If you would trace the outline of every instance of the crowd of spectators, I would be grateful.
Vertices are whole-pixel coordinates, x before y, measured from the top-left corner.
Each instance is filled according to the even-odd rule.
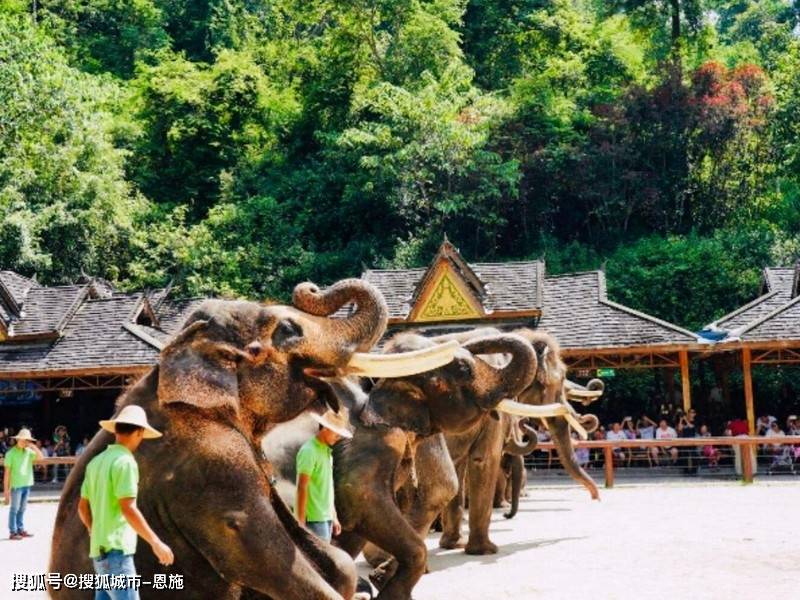
[[[66,426],[58,425],[50,437],[43,437],[36,436],[36,446],[40,448],[45,457],[59,457],[80,456],[88,445],[90,440],[89,436],[84,436],[77,445],[73,445],[72,441]],[[35,481],[57,483],[65,481],[71,467],[70,465],[34,465]],[[13,437],[16,433],[14,429],[10,427],[0,429],[0,457],[4,456],[15,444]],[[20,428],[28,426],[22,424]],[[0,473],[2,473],[2,467],[0,467]]]

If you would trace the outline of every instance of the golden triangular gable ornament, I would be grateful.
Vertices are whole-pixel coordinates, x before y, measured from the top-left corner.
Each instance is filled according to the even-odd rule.
[[[422,305],[415,311],[416,315],[415,321],[440,321],[478,318],[482,317],[482,312],[470,295],[461,289],[449,269],[444,268],[430,287],[432,291],[428,294],[424,294],[422,298]]]

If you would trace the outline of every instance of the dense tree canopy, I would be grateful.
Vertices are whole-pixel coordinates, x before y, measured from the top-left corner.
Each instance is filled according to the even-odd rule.
[[[0,264],[49,282],[71,281],[83,270],[107,277],[124,287],[163,285],[172,279],[181,291],[282,298],[299,279],[311,278],[323,282],[360,273],[362,267],[423,264],[446,233],[471,261],[546,257],[550,273],[607,266],[611,294],[619,300],[685,326],[698,327],[753,296],[762,265],[793,262],[800,254],[800,8],[787,0],[217,0],[52,1],[36,2],[0,1],[0,244]]]

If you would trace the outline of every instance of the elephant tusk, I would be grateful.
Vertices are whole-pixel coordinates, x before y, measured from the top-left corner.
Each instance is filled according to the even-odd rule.
[[[583,440],[588,439],[588,434],[578,419],[578,415],[571,406],[559,402],[541,405],[529,405],[510,400],[503,400],[497,405],[497,410],[513,415],[520,416],[538,418],[564,417]]]
[[[498,411],[513,415],[524,417],[541,418],[564,416],[568,413],[567,407],[561,403],[554,403],[539,405],[530,405],[506,399],[501,401],[496,408]]]
[[[385,378],[409,376],[435,369],[450,363],[454,358],[456,353],[462,346],[454,340],[428,348],[403,353],[383,354],[354,353],[346,369],[348,374],[378,378]]]

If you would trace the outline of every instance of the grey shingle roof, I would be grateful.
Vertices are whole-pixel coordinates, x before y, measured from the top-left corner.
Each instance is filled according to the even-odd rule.
[[[20,305],[24,303],[28,290],[38,285],[35,281],[11,271],[0,271],[0,281],[11,294],[15,301]]]
[[[539,327],[555,335],[564,349],[585,349],[618,348],[655,345],[689,345],[697,342],[696,336],[690,331],[608,300],[606,295],[605,276],[601,271],[594,271],[545,278],[543,315]]]
[[[23,305],[20,317],[13,325],[13,336],[26,336],[58,333],[69,319],[88,290],[86,285],[73,285],[71,286],[47,287],[37,286],[30,289]]]
[[[541,284],[544,269],[541,261],[526,261],[505,263],[469,263],[470,267],[483,283],[486,295],[482,302],[486,312],[534,310],[542,307]],[[417,286],[428,270],[424,268],[380,270],[367,270],[361,277],[381,290],[386,299],[390,318],[401,319],[407,318],[411,308],[408,304],[412,297]]]
[[[53,371],[82,371],[88,369],[107,369],[111,373],[116,369],[145,368],[156,363],[159,355],[158,342],[163,343],[176,333],[189,313],[200,303],[202,299],[172,300],[159,290],[160,308],[156,311],[160,329],[134,324],[134,317],[145,301],[144,293],[125,294],[115,293],[111,296],[92,299],[88,293],[88,285],[47,288],[38,285],[31,288],[26,299],[23,318],[14,322],[15,334],[21,326],[25,334],[54,331],[60,327],[58,339],[29,339],[15,340],[13,336],[0,345],[0,373],[40,373],[44,376]]]
[[[796,267],[769,267],[764,269],[763,280],[763,294],[754,300],[731,312],[710,324],[707,328],[728,331],[733,331],[749,325],[771,313],[775,310],[788,302],[792,297]]]
[[[800,297],[799,295],[770,313],[753,322],[738,332],[741,340],[748,342],[787,340],[800,340]]]

